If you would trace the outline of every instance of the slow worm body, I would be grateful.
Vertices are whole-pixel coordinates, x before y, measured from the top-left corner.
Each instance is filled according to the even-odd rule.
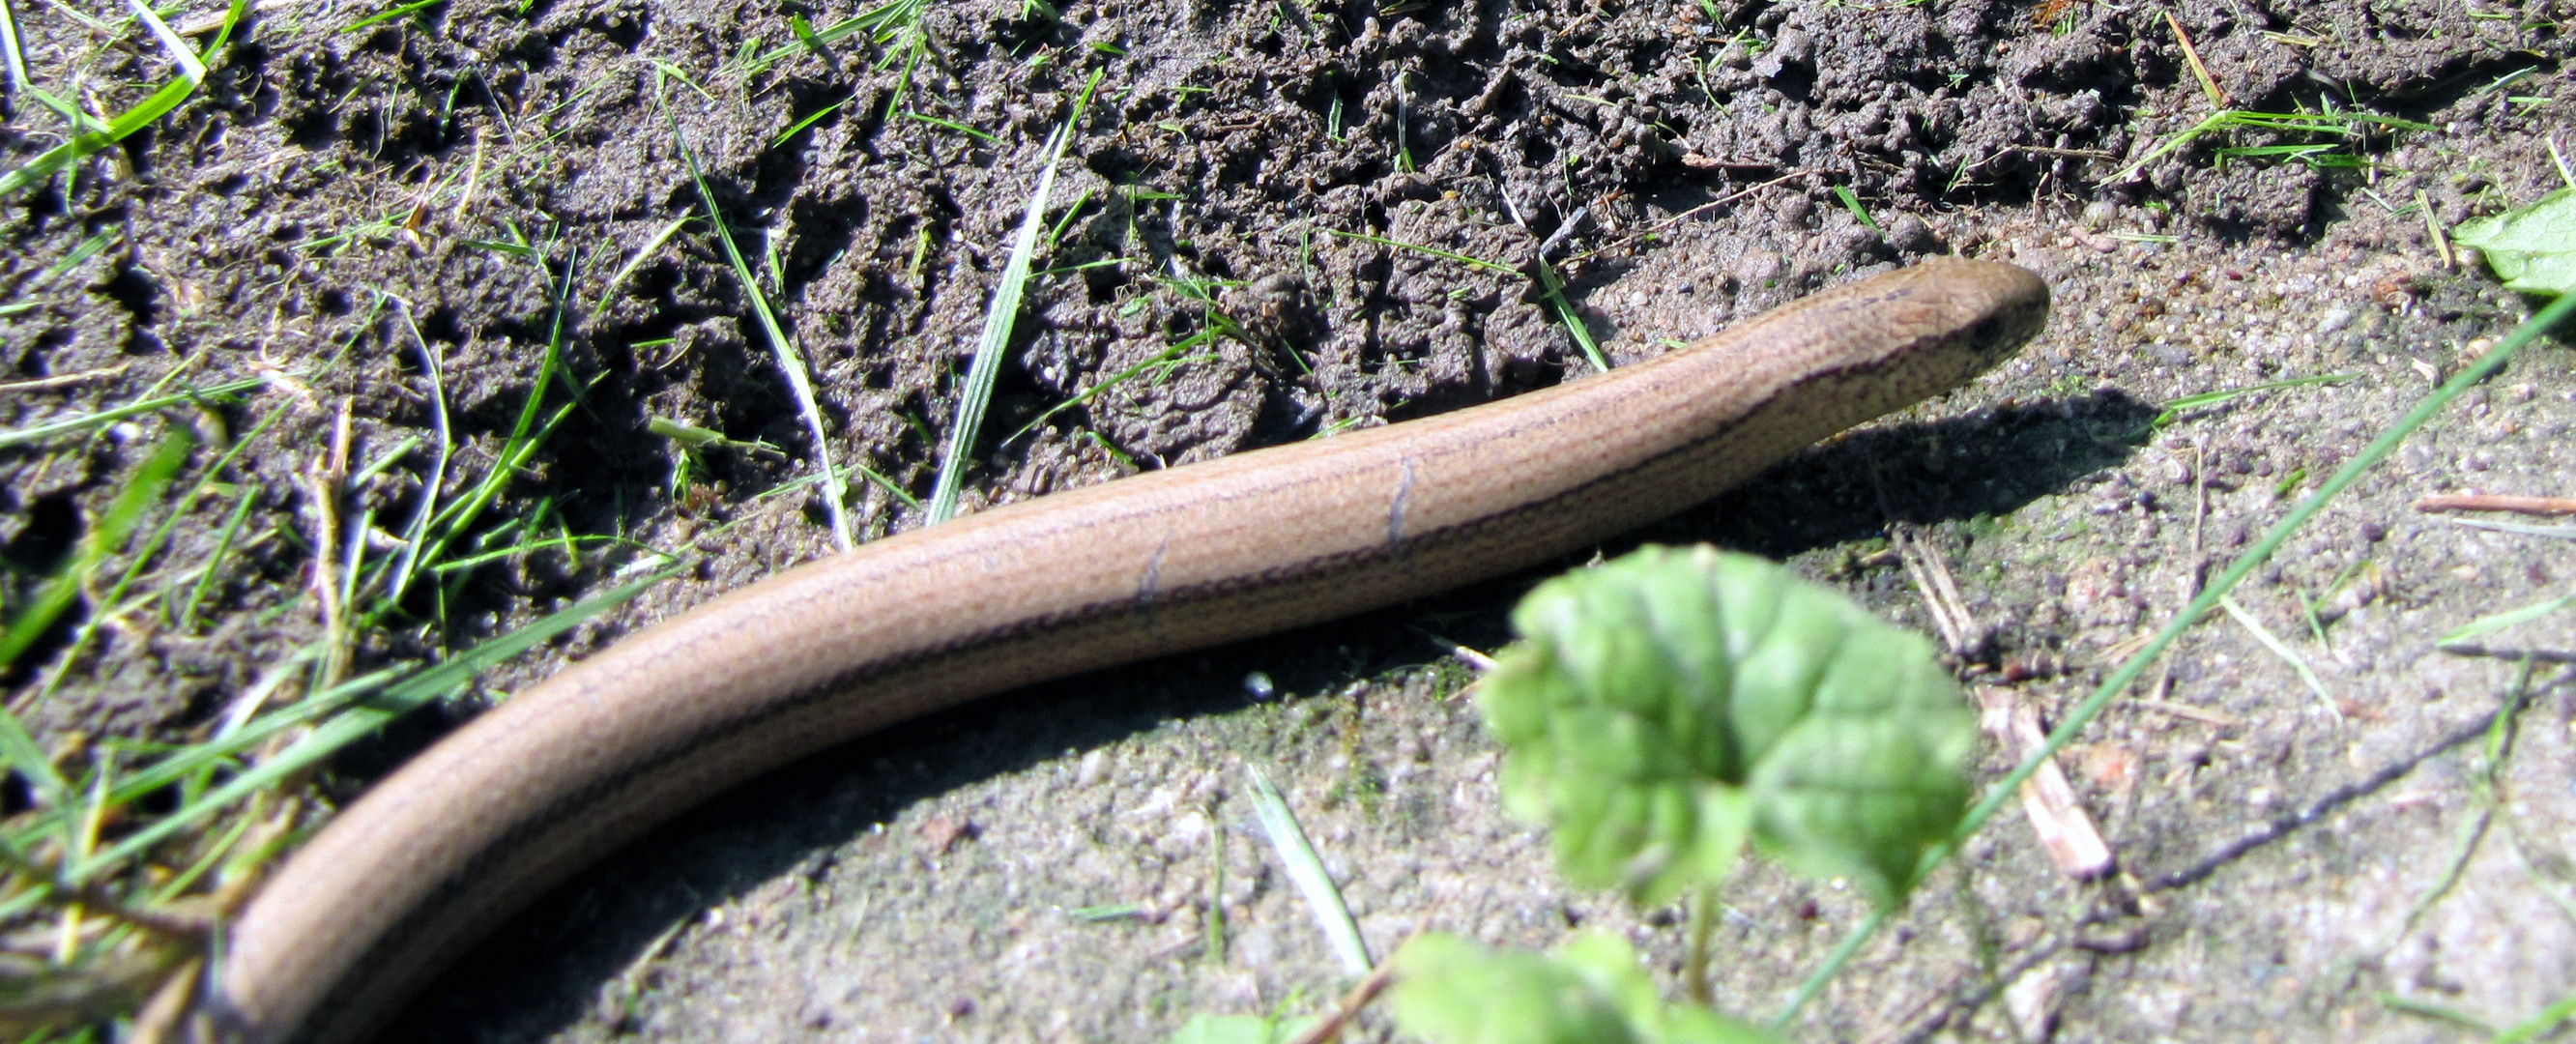
[[[1823,292],[1664,357],[1479,408],[1137,476],[988,511],[816,561],[722,596],[594,654],[448,736],[348,807],[268,881],[229,934],[210,1000],[220,1026],[249,1042],[361,1040],[454,958],[546,889],[667,817],[745,779],[872,730],[1014,686],[1344,616],[1529,566],[1703,501],[1807,443],[1959,385],[2016,349],[2044,323],[2049,294],[2038,278],[2009,264],[1942,259]]]

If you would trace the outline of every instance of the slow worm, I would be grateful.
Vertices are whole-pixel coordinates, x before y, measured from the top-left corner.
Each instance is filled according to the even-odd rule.
[[[458,729],[346,808],[276,872],[228,932],[209,1002],[220,1027],[242,1041],[353,1041],[372,1033],[447,963],[546,890],[654,824],[739,782],[853,737],[1002,689],[1327,620],[1523,568],[1702,502],[1808,443],[1960,385],[2017,349],[2044,324],[2049,293],[2038,277],[2011,265],[1944,258],[1828,290],[1649,362],[1451,414],[1135,476],[983,512],[804,565],[722,596],[616,643]]]

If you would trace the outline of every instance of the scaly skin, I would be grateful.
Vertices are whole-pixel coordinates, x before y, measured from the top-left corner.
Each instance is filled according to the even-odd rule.
[[[1011,687],[1355,614],[1532,565],[1704,501],[1808,443],[1960,385],[2016,350],[2044,324],[2049,292],[2036,276],[2007,264],[1941,259],[1819,293],[1651,362],[1456,413],[1111,481],[899,535],[753,583],[627,638],[462,727],[365,794],[283,865],[232,927],[209,1001],[220,1026],[240,1040],[341,1042],[366,1038],[448,963],[546,890],[655,824],[741,781],[873,730]]]

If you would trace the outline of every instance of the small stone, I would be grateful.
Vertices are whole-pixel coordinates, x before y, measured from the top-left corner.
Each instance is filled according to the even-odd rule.
[[[2044,965],[2025,974],[2005,990],[2005,1006],[2024,1041],[2044,1041],[2049,1039],[2055,1026],[2056,1004],[2059,993],[2059,969],[2053,965]]]
[[[928,849],[936,854],[945,855],[953,851],[958,845],[979,835],[981,829],[972,822],[943,814],[934,816],[919,827],[918,831]]]
[[[1759,286],[1776,278],[1782,270],[1784,262],[1779,254],[1766,250],[1750,250],[1737,258],[1733,267],[1734,274],[1740,282]]]
[[[1888,245],[1900,252],[1911,255],[1927,254],[1939,248],[1938,240],[1930,227],[1920,218],[1911,214],[1898,214],[1885,223],[1885,238]]]

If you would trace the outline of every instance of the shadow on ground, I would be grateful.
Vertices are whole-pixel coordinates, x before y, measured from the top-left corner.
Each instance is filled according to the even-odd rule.
[[[723,795],[593,868],[505,927],[431,990],[388,1040],[536,1039],[570,1027],[594,1004],[614,1004],[621,991],[604,988],[704,911],[789,874],[819,875],[846,846],[916,802],[1153,730],[1166,721],[1230,714],[1259,703],[1244,681],[1257,666],[1282,693],[1323,693],[1355,679],[1415,666],[1439,654],[1432,636],[1489,649],[1507,640],[1507,609],[1528,586],[1592,557],[1586,553],[1438,597],[1326,625],[1022,690],[853,742]],[[2014,405],[1947,419],[1880,426],[1810,450],[1703,508],[1601,549],[1614,555],[1643,542],[1706,540],[1784,558],[1874,534],[1888,521],[1933,524],[2004,514],[2124,458],[2155,410],[2116,390],[2079,398]]]

